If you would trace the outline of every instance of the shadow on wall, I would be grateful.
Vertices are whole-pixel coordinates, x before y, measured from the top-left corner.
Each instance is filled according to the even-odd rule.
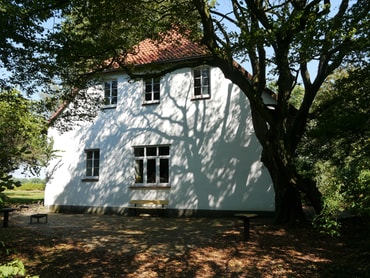
[[[190,71],[180,71],[175,74],[165,76],[165,85],[161,90],[161,103],[157,105],[142,106],[141,82],[120,82],[119,92],[121,97],[116,109],[104,110],[93,123],[89,123],[73,132],[60,136],[61,146],[55,146],[64,151],[61,158],[64,164],[50,177],[46,192],[46,204],[51,205],[89,208],[89,212],[106,212],[113,208],[122,213],[131,198],[160,199],[168,199],[170,203],[169,208],[178,209],[180,214],[198,210],[259,210],[272,211],[274,207],[274,196],[270,176],[259,161],[261,148],[254,135],[248,101],[235,85],[229,82],[225,85],[221,78],[214,77],[213,88],[218,88],[209,100],[192,100]],[[160,145],[171,144],[170,177],[171,189],[147,190],[129,189],[134,183],[134,160],[132,147],[139,145]],[[85,149],[100,149],[100,173],[98,181],[83,181],[85,174]]]

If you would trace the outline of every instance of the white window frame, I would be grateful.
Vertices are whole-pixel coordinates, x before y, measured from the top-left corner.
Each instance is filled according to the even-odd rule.
[[[148,145],[146,146],[133,146],[134,158],[135,184],[134,187],[170,187],[170,155],[171,149],[170,145]],[[155,181],[148,181],[149,177],[148,176],[150,170],[148,166],[150,160],[155,162]],[[161,166],[165,168],[167,164],[167,176],[165,180],[163,180],[164,176],[161,177]],[[156,149],[155,154],[149,154],[148,149],[153,150],[154,148]],[[165,151],[168,149],[168,153],[160,153],[160,150]],[[136,167],[141,163],[141,171]],[[140,154],[140,150],[144,150],[142,154]]]
[[[211,76],[211,71],[210,67],[197,67],[199,68],[195,68],[192,70],[193,82],[193,100],[204,99],[209,99],[211,96],[211,79],[210,74]],[[208,78],[205,78],[202,73],[203,71],[207,71]],[[197,72],[200,72],[200,75],[197,74]]]
[[[100,162],[101,158],[100,149],[86,149],[85,152],[86,161],[85,166],[85,179],[91,179],[96,180],[99,178],[100,172]],[[91,154],[91,157],[88,155]]]
[[[103,108],[114,108],[117,106],[118,100],[118,83],[117,79],[111,79],[113,80],[108,80],[103,83],[104,103]],[[108,91],[107,86],[108,84],[109,89]],[[115,87],[114,85],[115,83]]]
[[[160,103],[161,87],[161,78],[149,78],[143,80],[143,104],[156,104]],[[152,97],[148,100],[146,99],[147,95],[149,95]],[[158,85],[158,90],[155,90],[155,85]],[[155,99],[155,94],[158,94],[158,99]],[[150,87],[150,91],[147,91],[148,87],[149,85]]]

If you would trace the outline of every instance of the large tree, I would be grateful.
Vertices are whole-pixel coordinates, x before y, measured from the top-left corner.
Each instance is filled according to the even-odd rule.
[[[262,1],[256,0],[230,1],[233,11],[229,14],[221,14],[209,8],[205,1],[193,0],[194,4],[201,15],[204,33],[203,41],[212,52],[216,64],[223,70],[224,74],[241,88],[250,101],[256,134],[263,148],[262,160],[269,170],[274,183],[276,198],[277,221],[291,223],[303,218],[300,191],[305,193],[318,213],[322,208],[321,195],[313,181],[303,178],[296,171],[296,150],[306,126],[310,108],[321,86],[327,77],[351,55],[355,50],[368,47],[367,34],[369,30],[369,18],[370,2],[361,0],[351,2],[344,0],[340,2],[314,0],[310,1]],[[261,96],[266,86],[270,67],[277,80],[277,105],[273,111],[263,104]],[[301,105],[297,110],[291,108],[289,101],[299,77],[302,81],[304,95]],[[240,69],[233,64],[233,59],[237,54],[247,58],[251,66],[252,79],[248,80]],[[221,20],[231,22],[238,31],[234,33],[229,32]],[[315,72],[309,71],[309,62],[316,62]]]

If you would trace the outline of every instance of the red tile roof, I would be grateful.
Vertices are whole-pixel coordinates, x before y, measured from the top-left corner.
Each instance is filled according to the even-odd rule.
[[[125,62],[128,64],[139,65],[143,65],[155,63],[161,63],[173,61],[177,61],[190,59],[202,57],[210,55],[205,47],[193,42],[179,34],[173,35],[173,34],[165,37],[163,41],[157,42],[150,39],[147,39],[141,42],[136,46],[134,48],[134,53],[127,56]]]

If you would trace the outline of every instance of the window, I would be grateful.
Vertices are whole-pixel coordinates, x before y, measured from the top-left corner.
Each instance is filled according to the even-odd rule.
[[[147,104],[159,103],[160,99],[160,78],[152,78],[145,80],[144,97],[144,103]]]
[[[168,185],[169,181],[169,164],[170,146],[148,146],[144,147],[134,147],[135,165],[135,185],[146,185],[151,186],[160,185],[158,186]]]
[[[199,99],[210,98],[210,72],[209,68],[196,68],[198,69],[194,69],[193,73],[194,79],[194,97],[195,99]]]
[[[100,155],[100,151],[96,149],[92,150],[86,150],[86,177],[89,178],[98,178],[99,176],[99,171]]]
[[[110,107],[116,107],[117,103],[117,80],[112,80],[110,81],[104,82],[104,105]]]

